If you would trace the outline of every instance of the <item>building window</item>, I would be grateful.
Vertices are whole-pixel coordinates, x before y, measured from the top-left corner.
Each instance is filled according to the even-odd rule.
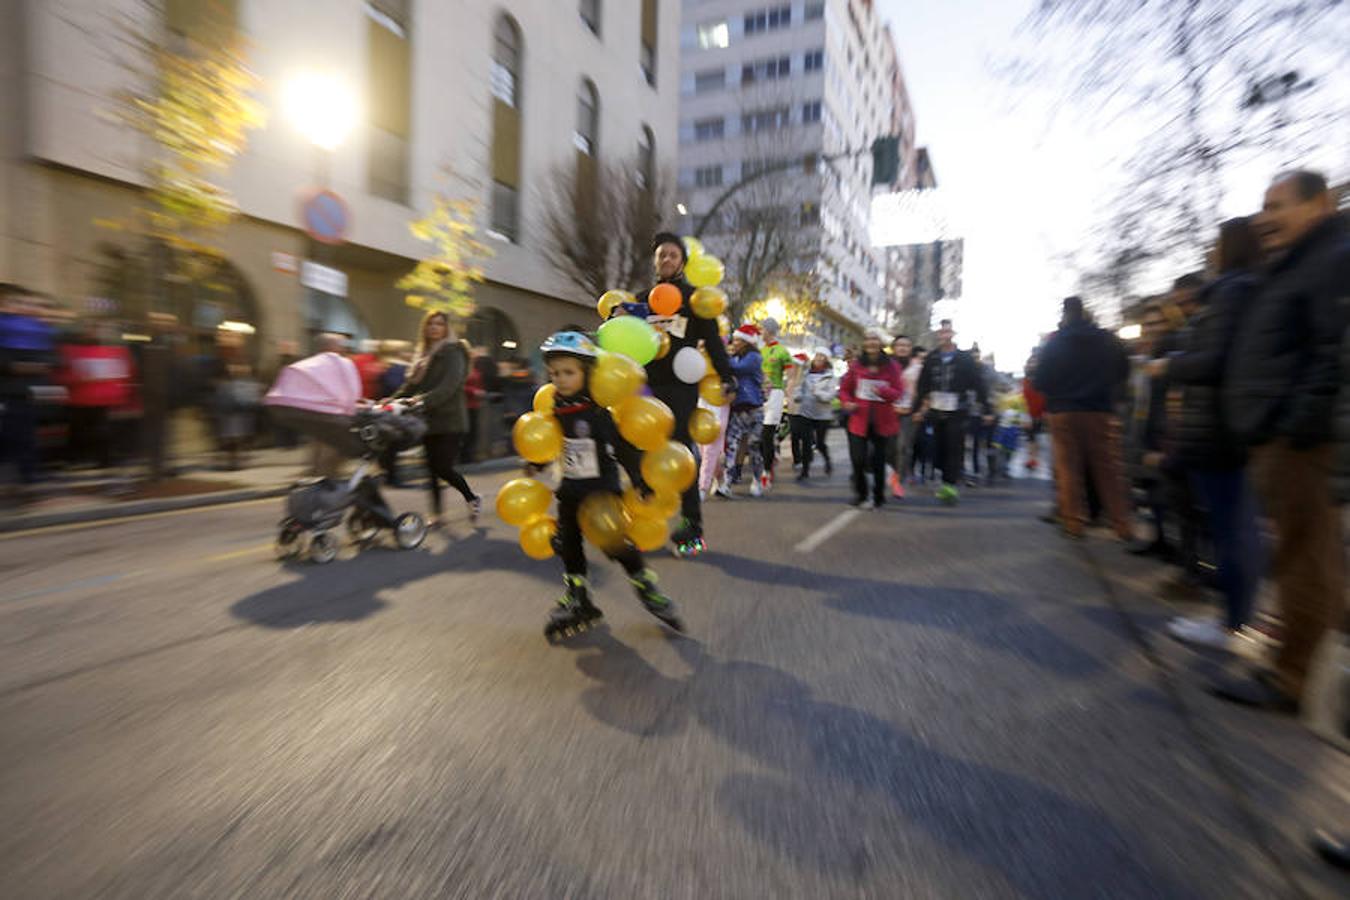
[[[652,87],[656,87],[656,58],[658,13],[657,6],[657,0],[642,0],[641,21],[640,67],[645,81]]]
[[[723,167],[719,165],[711,165],[696,168],[694,174],[695,187],[703,188],[723,185]]]
[[[802,107],[802,124],[819,123],[822,117],[822,102],[819,100],[804,103]]]
[[[790,123],[790,110],[787,106],[755,111],[742,115],[742,132],[748,134],[775,131],[788,127]]]
[[[725,122],[722,117],[697,120],[694,123],[694,135],[696,141],[706,141],[723,139],[725,132]]]
[[[582,20],[589,29],[598,37],[601,33],[601,0],[579,0],[579,13]]]
[[[644,124],[639,137],[638,146],[638,167],[635,175],[639,187],[645,190],[650,188],[654,184],[655,170],[655,148],[654,135],[651,129]]]
[[[574,134],[574,143],[577,149],[588,156],[596,157],[598,150],[599,107],[599,97],[594,84],[588,79],[583,79],[578,94],[576,130]]]
[[[815,0],[815,2],[808,2],[805,7],[804,14],[804,19],[809,22],[824,18],[825,7],[826,3],[819,0]]]
[[[804,56],[804,71],[809,72],[818,71],[823,69],[824,50],[819,48],[812,51],[808,51]]]
[[[698,46],[702,49],[720,49],[729,47],[729,26],[726,20],[699,25],[697,30],[698,38]]]
[[[802,227],[808,227],[820,224],[820,208],[815,204],[809,201],[803,203],[800,210],[799,219],[799,225]]]
[[[522,43],[519,27],[510,16],[501,13],[494,29],[494,44],[490,83],[493,113],[491,156],[492,191],[490,201],[490,228],[497,235],[514,243],[519,240],[519,188],[521,181],[521,123],[522,83],[521,79]]]
[[[719,68],[700,71],[695,74],[695,93],[703,93],[723,89],[726,84],[726,68]]]
[[[789,77],[791,68],[790,57],[785,55],[780,57],[764,59],[745,64],[742,68],[742,84],[750,84],[758,81],[777,80]]]
[[[744,30],[747,36],[786,27],[791,24],[791,5],[785,4],[747,13],[744,17]]]
[[[368,100],[370,132],[368,138],[367,175],[370,194],[399,203],[408,203],[409,185],[411,118],[411,72],[409,3],[405,0],[369,0],[364,6],[367,19],[368,51]]]

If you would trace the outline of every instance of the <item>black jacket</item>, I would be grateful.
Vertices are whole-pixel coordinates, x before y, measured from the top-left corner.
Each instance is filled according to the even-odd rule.
[[[1341,503],[1350,503],[1350,340],[1343,339],[1341,353],[1341,385],[1336,405],[1336,435],[1338,442],[1334,484],[1336,500]]]
[[[1332,441],[1335,400],[1340,386],[1340,353],[1347,319],[1346,298],[1350,296],[1350,234],[1344,220],[1334,216],[1312,230],[1269,268],[1268,278],[1239,327],[1227,368],[1222,400],[1226,422],[1237,438],[1253,446],[1278,438],[1288,438],[1295,447],[1306,448]]]
[[[610,413],[597,405],[587,395],[573,398],[555,397],[555,415],[561,423],[566,443],[562,460],[563,477],[557,490],[558,496],[580,498],[601,490],[618,493],[621,489],[618,467],[621,463],[635,485],[642,485],[640,470],[641,452],[621,437]],[[578,477],[579,467],[589,461],[595,462],[595,477]]]
[[[434,353],[417,383],[409,380],[395,393],[395,397],[420,397],[424,405],[428,434],[467,433],[468,423],[464,386],[467,379],[469,356],[464,343],[451,341],[447,343]]]
[[[959,407],[952,412],[985,414],[989,412],[988,385],[981,367],[968,353],[958,350],[953,353],[950,359],[944,362],[942,350],[936,348],[926,356],[917,382],[914,403],[918,406],[934,392],[955,392],[959,398]],[[975,397],[977,409],[970,409],[967,399],[972,393]],[[939,416],[945,413],[935,412]]]
[[[1182,463],[1206,468],[1230,468],[1240,466],[1245,462],[1245,450],[1229,431],[1222,413],[1220,397],[1224,374],[1237,330],[1260,286],[1259,278],[1249,272],[1232,272],[1221,276],[1206,287],[1201,295],[1202,307],[1181,334],[1181,351],[1169,357],[1167,381],[1182,388],[1182,408],[1180,418],[1173,428],[1176,455]]]
[[[680,399],[687,399],[690,411],[697,402],[697,385],[689,385],[676,378],[673,369],[673,360],[679,350],[688,347],[697,348],[701,340],[708,353],[715,371],[723,382],[731,382],[732,375],[725,344],[721,338],[716,320],[702,318],[694,315],[690,306],[690,299],[695,289],[682,275],[668,282],[679,288],[684,299],[680,310],[667,321],[664,317],[650,316],[649,321],[660,330],[666,331],[670,338],[670,352],[646,365],[648,382],[656,396],[674,407],[669,398],[673,395],[685,395]],[[636,296],[639,302],[648,303],[649,289]]]
[[[1046,396],[1047,411],[1051,413],[1072,412],[1112,412],[1129,375],[1129,359],[1123,344],[1112,334],[1086,321],[1063,325],[1047,342],[1040,355],[1033,385]]]

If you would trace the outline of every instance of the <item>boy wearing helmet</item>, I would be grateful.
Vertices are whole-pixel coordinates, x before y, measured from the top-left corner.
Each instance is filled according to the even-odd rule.
[[[600,491],[620,496],[619,464],[627,470],[635,486],[642,487],[639,451],[621,437],[609,412],[592,400],[589,394],[589,375],[600,352],[593,341],[577,331],[554,333],[540,346],[550,381],[556,390],[554,412],[564,431],[563,473],[557,492],[557,548],[564,565],[566,589],[544,630],[549,641],[589,629],[603,614],[591,601],[579,514],[583,500]],[[641,553],[629,542],[607,555],[622,565],[644,607],[674,631],[684,630],[674,603],[657,589],[655,573],[646,567]]]

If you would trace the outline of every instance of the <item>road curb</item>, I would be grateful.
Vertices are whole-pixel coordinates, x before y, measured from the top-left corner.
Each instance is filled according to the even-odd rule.
[[[157,500],[149,500],[47,513],[38,513],[0,518],[0,534],[74,524],[111,521],[143,515],[266,499],[283,496],[291,490],[292,483],[261,488],[252,488],[223,491]],[[463,475],[488,474],[521,466],[520,458],[509,457],[462,466],[459,470]]]

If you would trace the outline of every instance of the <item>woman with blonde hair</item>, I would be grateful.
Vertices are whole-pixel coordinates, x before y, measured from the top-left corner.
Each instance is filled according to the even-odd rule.
[[[476,522],[481,509],[481,500],[455,468],[461,441],[468,430],[468,424],[464,387],[468,372],[469,356],[467,346],[455,338],[449,315],[443,311],[431,310],[422,318],[415,355],[403,385],[393,396],[413,398],[423,404],[427,425],[424,446],[432,503],[433,516],[429,523],[432,528],[442,525],[441,480],[445,481],[461,493],[469,508],[471,522]]]

